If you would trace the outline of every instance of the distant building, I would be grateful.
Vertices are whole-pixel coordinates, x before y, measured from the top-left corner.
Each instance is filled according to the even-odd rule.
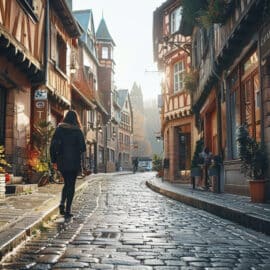
[[[126,89],[122,89],[124,90],[117,90],[118,102],[118,103],[120,107],[120,121],[118,129],[118,159],[117,164],[119,169],[120,167],[125,170],[130,170],[132,167],[131,157],[132,151],[132,143],[133,121],[133,114],[132,107],[128,90]]]
[[[115,70],[114,71],[115,63],[113,57],[113,52],[115,45],[114,41],[110,34],[104,18],[102,18],[99,25],[96,34],[97,56],[99,60],[98,73],[98,94],[99,100],[104,110],[99,112],[101,113],[98,120],[101,124],[102,128],[102,132],[98,132],[98,170],[102,172],[115,171],[116,155],[117,140],[115,140],[114,130],[116,129],[117,122],[111,121],[114,114],[113,93],[115,90],[114,80],[114,76]]]
[[[133,85],[132,90],[131,88],[130,96],[133,112],[134,125],[132,155],[133,157],[137,157],[150,156],[152,151],[151,150],[151,146],[145,135],[145,127],[144,129],[145,121],[143,99],[143,97],[141,87],[136,84],[136,81]]]

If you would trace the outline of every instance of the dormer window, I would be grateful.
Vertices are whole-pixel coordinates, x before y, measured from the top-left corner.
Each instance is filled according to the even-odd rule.
[[[183,7],[179,7],[175,9],[171,12],[170,17],[170,30],[171,34],[172,34],[178,31],[180,27],[181,18],[182,8]]]
[[[102,59],[109,59],[109,48],[107,47],[102,47]]]

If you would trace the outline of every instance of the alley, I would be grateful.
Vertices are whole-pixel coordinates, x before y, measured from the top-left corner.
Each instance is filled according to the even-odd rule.
[[[57,216],[41,228],[41,234],[31,239],[2,261],[1,269],[83,269],[144,270],[205,269],[269,269],[270,261],[270,237],[242,227],[231,222],[216,217],[208,213],[188,206],[155,193],[146,187],[145,182],[151,175],[147,173],[115,175],[103,176],[89,183],[77,196],[74,202],[74,210],[75,218],[69,222],[65,222],[61,217]]]

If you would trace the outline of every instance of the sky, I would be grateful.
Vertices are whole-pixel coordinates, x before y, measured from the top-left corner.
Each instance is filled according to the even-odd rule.
[[[105,20],[109,31],[116,45],[114,52],[114,59],[116,64],[115,71],[115,83],[117,89],[127,89],[130,91],[134,82],[141,86],[143,94],[144,100],[157,100],[157,95],[160,94],[160,86],[161,74],[157,70],[156,65],[153,61],[152,38],[152,33],[153,11],[162,4],[166,0],[138,0],[134,1],[128,0],[73,0],[73,10],[92,9],[94,19],[95,29],[96,31],[103,14]]]

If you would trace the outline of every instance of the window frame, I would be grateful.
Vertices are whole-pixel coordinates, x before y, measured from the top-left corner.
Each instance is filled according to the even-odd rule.
[[[182,16],[182,8],[183,7],[179,6],[172,10],[172,12],[170,14],[170,34],[173,34],[177,32],[177,30],[178,32],[180,27]]]
[[[102,59],[109,59],[109,48],[106,46],[102,46],[102,49],[101,53]],[[104,51],[106,48],[106,52]]]
[[[184,60],[182,60],[175,62],[173,65],[173,93],[178,93],[183,91],[184,87],[184,78],[185,68],[185,64]],[[176,72],[176,68],[181,62],[181,71],[179,67],[178,66],[178,70]],[[176,79],[177,77],[177,81]]]

